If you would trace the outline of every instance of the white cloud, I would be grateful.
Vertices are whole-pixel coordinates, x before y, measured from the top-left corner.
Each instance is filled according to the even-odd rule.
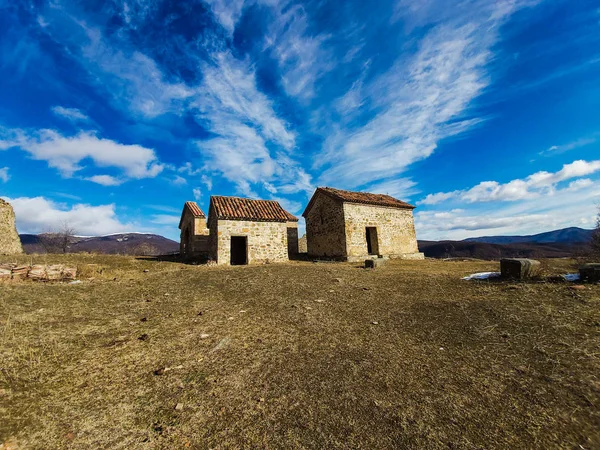
[[[553,190],[551,195],[545,195],[513,202],[475,203],[467,203],[463,209],[418,211],[415,216],[418,239],[444,239],[457,240],[487,234],[492,230],[494,235],[527,235],[572,226],[593,227],[595,215],[597,211],[596,206],[600,200],[600,186],[598,181],[592,182],[586,179],[572,181],[566,188]]]
[[[78,121],[86,122],[90,120],[88,116],[80,110],[75,108],[68,108],[60,106],[54,106],[51,111],[56,115],[69,120],[73,122],[80,122]]]
[[[57,169],[65,176],[69,177],[84,167],[81,163],[87,159],[91,159],[97,167],[115,167],[121,169],[128,177],[137,179],[154,177],[160,173],[164,167],[158,160],[154,150],[135,145],[124,145],[111,140],[99,138],[95,133],[82,131],[74,136],[67,137],[54,130],[41,130],[36,132],[29,130],[8,130],[0,128],[0,148],[19,147],[31,155],[34,159],[47,161],[49,166]]]
[[[594,185],[594,183],[591,179],[587,178],[581,178],[583,179],[576,180],[570,183],[566,189],[567,190],[573,192],[575,192],[585,188],[590,187]]]
[[[39,233],[57,230],[65,223],[72,227],[78,235],[88,235],[92,236],[131,231],[135,229],[134,224],[121,222],[117,217],[114,204],[94,206],[83,204],[76,204],[70,207],[49,200],[43,197],[29,198],[25,197],[13,198],[7,198],[15,210],[17,226],[20,233]]]
[[[105,186],[117,186],[122,184],[124,180],[121,180],[109,175],[97,175],[90,177],[86,178],[86,180]]]
[[[9,172],[8,174],[9,170],[8,166],[3,168],[0,168],[0,181],[6,183],[9,181],[10,177]]]
[[[600,160],[590,161],[579,160],[563,166],[561,170],[554,173],[542,171],[533,174],[524,179],[516,179],[504,184],[493,181],[482,182],[468,190],[459,190],[451,192],[430,194],[423,200],[417,203],[424,205],[433,205],[450,200],[458,200],[470,203],[501,201],[512,201],[536,198],[542,195],[552,195],[555,191],[557,184],[575,178],[579,178],[600,171]],[[591,186],[594,182],[582,179],[573,182],[565,188],[572,191]]]
[[[193,191],[194,198],[198,201],[199,200],[202,198],[202,193],[201,189],[197,188],[194,188]]]

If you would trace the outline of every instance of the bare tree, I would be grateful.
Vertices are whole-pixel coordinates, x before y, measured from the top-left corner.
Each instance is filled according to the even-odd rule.
[[[596,255],[600,255],[600,207],[599,205],[598,212],[598,213],[596,221],[596,226],[592,234],[592,239],[591,244],[593,253]]]
[[[47,253],[67,253],[71,245],[75,240],[74,236],[75,232],[74,228],[69,225],[68,222],[64,221],[57,230],[47,232],[43,233],[38,236],[39,242]]]

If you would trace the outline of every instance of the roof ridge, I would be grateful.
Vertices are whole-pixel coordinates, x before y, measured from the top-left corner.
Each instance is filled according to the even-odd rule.
[[[218,220],[239,220],[262,221],[272,221],[279,222],[298,221],[297,218],[283,208],[277,200],[267,199],[255,199],[233,196],[227,196],[213,195],[210,199],[211,205],[209,213],[215,215]]]
[[[358,191],[352,191],[325,186],[318,186],[302,215],[305,217],[308,213],[314,204],[316,196],[319,192],[341,202],[396,208],[405,209],[415,209],[415,206],[391,196],[387,194],[380,194]]]

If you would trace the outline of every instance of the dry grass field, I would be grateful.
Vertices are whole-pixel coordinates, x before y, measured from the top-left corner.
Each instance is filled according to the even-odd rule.
[[[600,449],[600,285],[576,289],[566,282],[466,282],[459,278],[476,271],[497,270],[497,262],[394,261],[371,272],[356,265],[296,262],[285,265],[225,268],[196,266],[112,256],[33,256],[34,263],[68,262],[79,266],[82,284],[21,282],[0,284],[0,448],[73,449],[286,448],[332,448]],[[546,276],[574,270],[572,261],[544,261]]]

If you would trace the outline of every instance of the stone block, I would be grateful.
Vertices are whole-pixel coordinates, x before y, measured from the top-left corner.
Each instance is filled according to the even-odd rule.
[[[373,269],[384,265],[386,261],[382,258],[378,258],[376,259],[369,259],[365,260],[364,267]]]
[[[541,266],[539,261],[530,259],[520,258],[516,258],[512,259],[501,259],[501,274],[503,278],[509,278],[522,280],[536,277],[540,272]]]
[[[592,264],[587,264],[583,266],[579,269],[580,275],[580,280],[586,282],[590,282],[595,283],[600,282],[600,263],[594,263]]]

